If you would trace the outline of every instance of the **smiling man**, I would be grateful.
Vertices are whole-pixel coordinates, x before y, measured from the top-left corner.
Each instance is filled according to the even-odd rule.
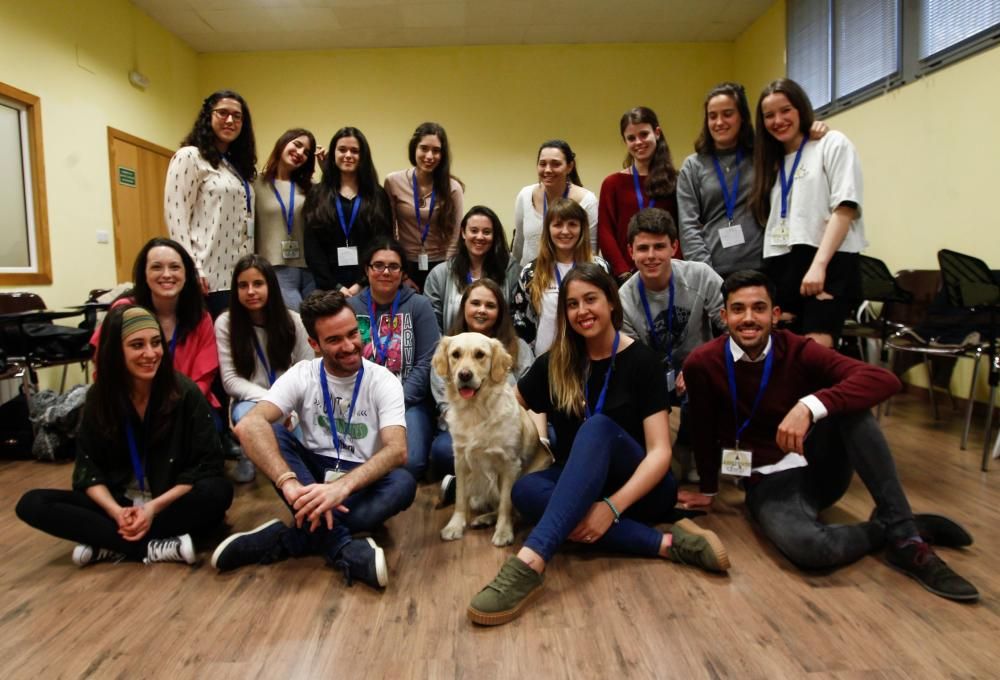
[[[684,380],[681,370],[684,360],[693,349],[710,340],[723,329],[720,313],[722,306],[721,288],[722,278],[706,263],[671,259],[677,250],[678,230],[670,214],[658,208],[646,208],[636,213],[628,224],[628,252],[637,267],[638,276],[631,277],[620,289],[624,318],[622,332],[649,346],[660,355],[673,404],[681,403],[681,422],[675,445],[675,457],[684,468],[691,469],[688,427],[684,422],[689,420]]]
[[[885,546],[887,562],[939,596],[964,602],[979,599],[975,587],[948,567],[929,546],[965,547],[973,540],[958,524],[938,515],[913,515],[899,480],[888,444],[870,409],[896,392],[901,384],[891,372],[844,356],[805,337],[774,328],[781,310],[773,305],[774,285],[764,274],[749,270],[732,273],[725,281],[723,319],[730,333],[693,351],[683,366],[693,415],[698,426],[693,435],[702,493],[680,492],[679,499],[687,508],[709,508],[718,489],[720,472],[740,477],[750,515],[779,550],[801,569],[825,569],[845,565]],[[856,470],[877,505],[870,520],[852,525],[826,525],[818,520],[819,511],[835,503],[846,491]]]
[[[298,363],[280,377],[252,411],[240,421],[235,430],[246,453],[271,480],[295,517],[292,527],[274,519],[248,532],[234,534],[219,545],[212,558],[212,564],[222,572],[252,563],[270,563],[290,557],[319,554],[337,569],[343,570],[349,584],[356,578],[375,588],[386,586],[388,575],[383,550],[371,539],[354,539],[353,533],[372,531],[390,517],[411,506],[417,486],[413,476],[400,467],[407,461],[403,387],[388,369],[361,358],[362,343],[356,317],[340,292],[315,292],[302,303],[301,316],[312,346],[322,357]],[[301,443],[284,426],[292,411],[299,414],[303,437]]]

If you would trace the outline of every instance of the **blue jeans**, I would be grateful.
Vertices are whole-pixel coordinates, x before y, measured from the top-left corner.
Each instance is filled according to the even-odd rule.
[[[523,477],[512,488],[512,501],[519,513],[529,521],[537,523],[524,545],[539,554],[547,563],[595,502],[617,491],[630,479],[646,454],[638,442],[607,416],[600,414],[588,419],[576,434],[567,462]],[[592,545],[606,551],[651,556],[658,555],[663,534],[647,524],[665,520],[677,502],[677,484],[669,471],[646,495],[623,513],[619,523],[611,525],[607,532]]]
[[[282,297],[287,308],[294,311],[299,311],[302,300],[313,292],[316,287],[313,274],[307,269],[293,266],[279,266],[274,267],[277,276]]]
[[[334,524],[332,530],[327,529],[324,522],[315,532],[310,532],[307,523],[294,534],[286,545],[293,556],[308,554],[321,554],[332,560],[351,539],[353,533],[373,531],[389,518],[408,508],[415,498],[416,483],[413,477],[404,469],[397,468],[347,498],[343,503],[351,512],[345,513],[333,510]],[[311,452],[279,423],[273,426],[281,454],[302,485],[324,482],[326,470],[335,468],[337,460]],[[353,462],[341,461],[341,470],[349,471],[362,464]],[[284,495],[276,489],[280,498],[285,501]]]
[[[430,450],[430,463],[432,474],[434,478],[440,478],[446,475],[454,475],[454,457],[453,440],[449,431],[439,429],[432,442]]]
[[[792,563],[803,569],[831,568],[850,563],[883,546],[886,542],[908,538],[918,534],[907,499],[899,481],[888,444],[874,416],[867,410],[858,413],[848,413],[830,417],[818,422],[805,442],[805,453],[810,465],[768,475],[748,489],[746,500],[748,510],[763,532]],[[850,525],[827,525],[819,521],[819,511],[836,503],[847,490],[856,470],[877,505],[877,520]]]
[[[431,442],[436,430],[435,408],[427,400],[405,406],[405,416],[408,457],[406,468],[416,480],[422,480],[427,467],[431,446]]]

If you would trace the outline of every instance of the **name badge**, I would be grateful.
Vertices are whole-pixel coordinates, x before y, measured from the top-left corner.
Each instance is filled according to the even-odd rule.
[[[326,469],[324,477],[324,483],[331,483],[336,481],[346,475],[346,471],[338,469]]]
[[[776,226],[771,229],[768,235],[770,242],[775,245],[787,245],[789,241],[789,229],[787,219],[781,218]]]
[[[281,240],[281,247],[282,257],[285,259],[296,259],[300,257],[300,247],[297,240],[288,239],[288,240]]]
[[[349,266],[358,264],[358,251],[356,246],[349,246],[345,247],[337,247],[337,261],[339,266]]]
[[[429,259],[428,255],[425,250],[419,254],[418,259],[418,270],[423,271],[429,271]]]
[[[721,472],[724,474],[743,477],[747,477],[751,475],[752,465],[752,451],[736,448],[725,448],[722,452],[722,459]]]
[[[723,248],[730,248],[735,246],[745,244],[745,239],[741,225],[734,224],[727,227],[721,228],[719,230],[720,241]]]
[[[666,371],[666,379],[668,391],[673,392],[676,387],[676,377],[675,372],[672,368]]]

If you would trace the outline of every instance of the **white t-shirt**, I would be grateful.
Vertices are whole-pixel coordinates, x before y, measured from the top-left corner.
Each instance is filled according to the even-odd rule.
[[[559,288],[557,281],[554,276],[548,287],[543,293],[541,299],[541,311],[538,321],[536,338],[534,344],[534,352],[536,356],[548,351],[555,339],[556,331],[556,322]],[[564,278],[574,268],[574,263],[556,263],[560,278]]]
[[[765,234],[763,256],[767,258],[787,254],[793,245],[802,244],[819,247],[828,221],[834,210],[845,200],[857,204],[858,217],[851,224],[848,233],[837,251],[858,253],[867,246],[862,218],[863,192],[861,167],[855,148],[843,133],[831,130],[820,140],[806,142],[788,198],[787,222],[788,232],[787,243],[775,242],[773,237],[781,221],[781,185],[780,176],[775,182],[770,195],[771,208]],[[790,173],[796,152],[785,156],[785,171]]]
[[[365,462],[383,447],[379,434],[381,429],[394,425],[405,426],[405,411],[402,385],[394,375],[382,366],[363,359],[364,374],[349,429],[346,424],[356,377],[337,377],[324,370],[328,385],[337,428],[341,438],[340,458],[347,461]],[[314,453],[334,458],[338,456],[327,417],[319,375],[322,358],[297,363],[280,377],[262,399],[276,405],[286,418],[293,410],[299,414],[304,446]]]
[[[512,249],[513,256],[524,266],[537,258],[543,226],[543,216],[532,204],[533,191],[539,186],[535,183],[522,188],[515,201],[515,234]],[[592,253],[598,253],[597,235],[598,213],[598,199],[592,192],[584,188],[584,198],[578,204],[587,212]]]

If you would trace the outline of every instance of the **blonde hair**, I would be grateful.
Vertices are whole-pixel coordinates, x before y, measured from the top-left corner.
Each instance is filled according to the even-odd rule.
[[[621,329],[623,322],[623,311],[616,283],[600,265],[588,262],[576,266],[565,278],[558,296],[556,337],[549,352],[548,376],[549,380],[549,396],[556,409],[569,416],[583,417],[585,398],[584,384],[589,375],[590,363],[584,339],[570,327],[566,319],[566,300],[570,283],[580,281],[594,286],[602,291],[611,307],[611,322],[616,331]]]
[[[540,315],[542,295],[554,279],[554,269],[556,265],[556,251],[551,235],[550,227],[553,222],[578,221],[581,226],[580,235],[574,251],[574,261],[577,263],[592,262],[592,254],[589,233],[589,222],[586,211],[573,199],[561,198],[549,205],[544,218],[543,231],[538,256],[535,261],[533,277],[528,290],[532,306]]]

